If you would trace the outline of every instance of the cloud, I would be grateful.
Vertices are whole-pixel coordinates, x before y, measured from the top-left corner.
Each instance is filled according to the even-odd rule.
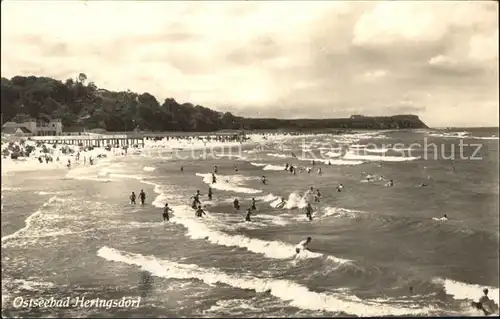
[[[246,116],[308,118],[349,116],[352,112],[370,115],[389,115],[397,113],[415,113],[430,125],[440,126],[461,125],[498,125],[498,4],[485,2],[351,2],[329,1],[285,2],[204,2],[175,1],[155,2],[108,1],[36,2],[4,1],[2,5],[1,56],[2,76],[41,75],[65,79],[83,72],[101,88],[152,92],[160,101],[168,97]]]

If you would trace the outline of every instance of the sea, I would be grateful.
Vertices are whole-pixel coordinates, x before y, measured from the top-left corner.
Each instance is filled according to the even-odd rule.
[[[452,316],[483,315],[470,307],[470,302],[479,298],[484,287],[498,304],[499,292],[499,156],[498,129],[468,129],[464,131],[377,131],[289,138],[271,135],[262,142],[198,150],[146,149],[99,160],[92,166],[77,166],[71,169],[43,170],[7,173],[2,175],[1,227],[2,263],[2,317],[129,317],[270,317],[351,316]],[[192,197],[198,189],[202,193],[201,200],[206,216],[197,219],[191,206]],[[142,189],[146,194],[145,204],[130,204],[129,195]],[[307,237],[312,238],[308,251],[295,252],[295,245]],[[257,207],[249,222],[245,221],[245,213],[254,197]],[[309,201],[314,209],[313,220],[307,220],[303,209]],[[163,222],[162,211],[167,202],[172,209],[170,221]],[[320,192],[319,202],[306,191],[311,187]],[[297,168],[296,175],[284,170],[287,163]],[[232,201],[239,198],[241,209],[235,211]],[[287,201],[284,208],[275,208],[282,197]],[[213,188],[213,200],[207,200],[208,186]],[[215,165],[217,182],[211,183]],[[71,304],[53,303],[68,299]],[[82,298],[90,302],[76,304]],[[260,182],[264,175],[268,183]]]

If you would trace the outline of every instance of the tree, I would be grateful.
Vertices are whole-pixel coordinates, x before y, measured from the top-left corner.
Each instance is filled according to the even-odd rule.
[[[84,73],[80,73],[78,77],[79,82],[83,84],[85,84],[83,83],[87,80],[87,76]]]

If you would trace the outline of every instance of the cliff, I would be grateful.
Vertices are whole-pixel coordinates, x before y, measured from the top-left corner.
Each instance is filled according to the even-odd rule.
[[[77,80],[69,79],[63,82],[51,78],[30,76],[29,77],[17,76],[11,79],[1,78],[1,101],[2,123],[12,120],[20,120],[24,117],[33,117],[38,119],[61,118],[64,126],[84,126],[89,129],[100,128],[110,131],[127,131],[138,127],[143,130],[158,131],[195,131],[204,132],[225,129],[240,130],[264,129],[268,130],[277,129],[300,130],[335,128],[360,129],[418,129],[427,127],[416,115],[400,115],[385,117],[375,117],[353,116],[349,118],[331,119],[298,119],[292,120],[268,118],[246,118],[235,116],[229,112],[223,113],[189,103],[180,104],[170,97],[161,104],[149,93],[138,94],[130,91],[122,92],[114,92],[99,88],[92,82],[86,83],[86,76],[81,73]]]

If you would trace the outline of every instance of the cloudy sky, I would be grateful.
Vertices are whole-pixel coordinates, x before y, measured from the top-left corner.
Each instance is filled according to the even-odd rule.
[[[430,126],[498,126],[499,91],[498,74],[498,5],[494,2],[440,2],[436,1],[346,2],[337,1],[219,2],[48,1],[5,1],[1,5],[1,75],[9,78],[16,75],[48,76],[63,80],[83,72],[101,88],[153,93],[161,103],[167,97],[245,116],[300,118],[343,117],[351,114],[386,115],[405,113],[417,114]]]

